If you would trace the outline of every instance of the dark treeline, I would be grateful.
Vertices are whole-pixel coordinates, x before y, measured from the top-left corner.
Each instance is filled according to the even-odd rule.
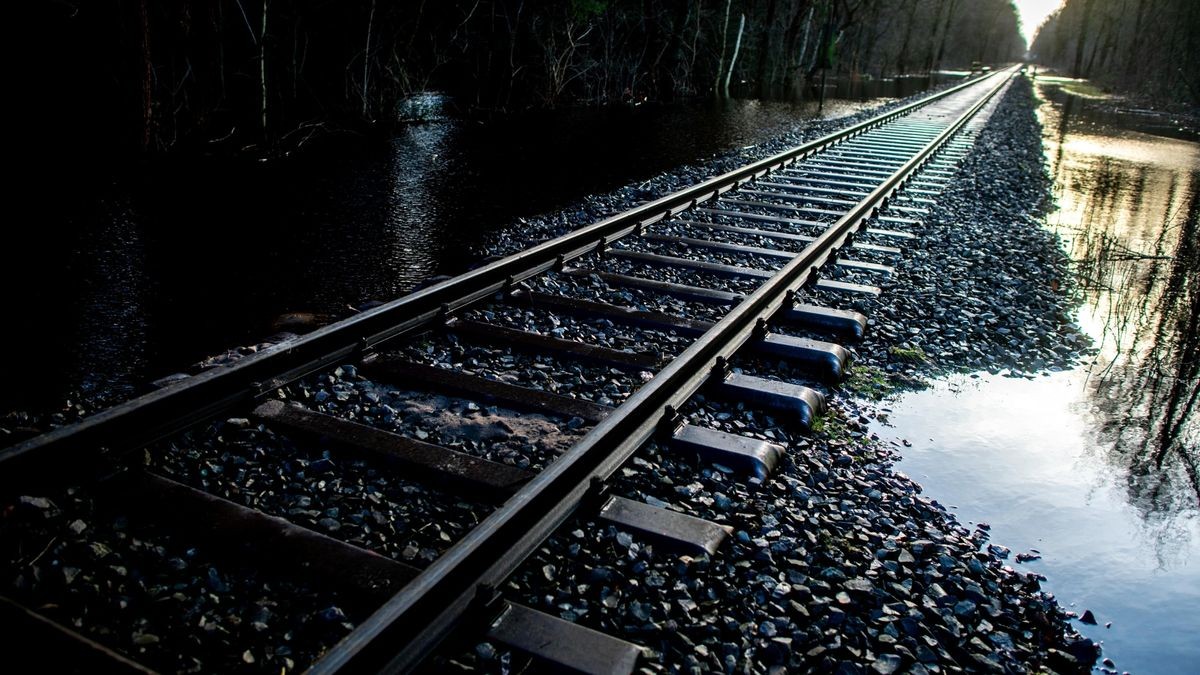
[[[1066,0],[1064,7],[1047,19],[1040,29],[1032,47],[1036,61],[1075,77],[1086,77],[1119,90],[1145,95],[1158,102],[1189,102],[1193,105],[1200,104],[1200,0]]]
[[[105,138],[110,146],[154,152],[183,147],[241,147],[248,144],[291,146],[323,128],[390,121],[397,101],[407,93],[432,88],[447,91],[472,109],[504,110],[561,105],[673,100],[710,95],[791,97],[811,87],[820,74],[886,76],[1018,59],[1023,48],[1011,0],[488,0],[156,0],[93,0],[34,3],[33,16],[13,22],[39,45],[37,65],[30,65],[29,100],[38,102],[37,124]]]

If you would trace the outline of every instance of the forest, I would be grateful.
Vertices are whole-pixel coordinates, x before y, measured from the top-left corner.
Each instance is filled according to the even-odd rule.
[[[63,142],[141,154],[189,149],[212,152],[250,147],[295,147],[308,138],[336,129],[379,129],[394,121],[397,102],[410,93],[431,89],[448,92],[468,111],[497,112],[571,105],[637,104],[709,96],[794,97],[810,92],[821,76],[885,77],[1021,59],[1025,47],[1011,0],[406,0],[208,0],[95,0],[84,3],[58,0],[22,8],[35,14],[13,22],[33,44],[43,45],[23,87],[37,104],[25,126]]]
[[[1031,48],[1035,61],[1052,67],[1069,76],[1089,78],[1112,90],[1142,95],[1159,104],[1182,103],[1193,107],[1200,106],[1200,3],[1195,0],[1066,0],[1064,6],[1043,24]]]

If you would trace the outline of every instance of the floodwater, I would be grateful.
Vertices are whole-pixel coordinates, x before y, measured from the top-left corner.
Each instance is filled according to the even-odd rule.
[[[1047,575],[1046,589],[1079,614],[1091,609],[1099,624],[1076,624],[1085,635],[1100,642],[1119,670],[1153,673],[1194,673],[1200,656],[1200,444],[1200,194],[1200,144],[1186,133],[1150,134],[1144,117],[1113,114],[1110,106],[1064,94],[1055,87],[1040,84],[1040,118],[1058,209],[1046,219],[1074,261],[1082,291],[1078,322],[1094,340],[1098,352],[1084,366],[1031,379],[978,375],[953,377],[891,402],[890,424],[876,429],[883,439],[908,439],[899,468],[923,485],[927,495],[953,508],[964,523],[988,521],[993,542],[1012,548],[1014,567]],[[1016,553],[1038,552],[1042,559],[1017,565]]]
[[[264,163],[196,158],[118,169],[61,158],[41,194],[21,195],[31,214],[26,222],[12,222],[0,255],[0,292],[15,340],[6,353],[0,410],[56,405],[72,391],[113,401],[141,392],[143,384],[231,347],[253,343],[277,331],[276,318],[286,313],[311,313],[318,320],[342,317],[364,302],[397,298],[433,275],[459,273],[473,263],[469,250],[486,232],[668,170],[772,138],[815,119],[839,117],[929,87],[928,77],[854,84],[844,92],[832,86],[822,111],[815,102],[714,101],[672,106],[648,105],[535,113],[488,121],[458,118],[446,98],[427,94],[404,104],[400,113],[419,118],[382,143],[329,143],[291,158]]]

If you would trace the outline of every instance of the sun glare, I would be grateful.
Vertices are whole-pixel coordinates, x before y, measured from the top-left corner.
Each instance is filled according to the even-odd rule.
[[[1022,24],[1021,32],[1025,39],[1027,45],[1031,45],[1035,34],[1037,30],[1045,19],[1063,4],[1064,0],[1013,0],[1018,10]]]

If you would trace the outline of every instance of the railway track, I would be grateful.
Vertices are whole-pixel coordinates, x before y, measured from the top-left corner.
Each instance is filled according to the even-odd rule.
[[[505,581],[555,530],[579,513],[652,544],[698,556],[715,554],[732,531],[728,526],[611,493],[609,482],[647,442],[702,459],[743,480],[767,482],[786,449],[779,442],[695,423],[697,397],[736,401],[797,428],[809,427],[825,410],[823,391],[852,369],[849,345],[867,329],[868,317],[844,308],[855,295],[879,295],[875,283],[902,260],[903,247],[971,147],[980,112],[1007,86],[1011,70],[967,82],[874,119],[606,219],[223,368],[206,373],[2,451],[0,461],[5,516],[0,537],[8,582],[0,591],[0,614],[13,647],[45,662],[80,670],[292,670],[325,673],[416,669],[453,633],[488,640],[572,670],[629,672],[642,652],[635,644],[519,604],[506,597]],[[752,363],[791,363],[786,379]]]

